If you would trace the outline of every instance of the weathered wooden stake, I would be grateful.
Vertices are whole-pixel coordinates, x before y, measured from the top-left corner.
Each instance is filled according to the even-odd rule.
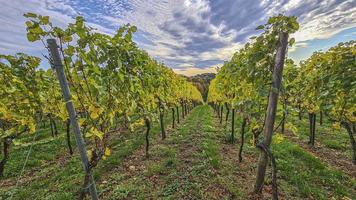
[[[272,138],[276,113],[278,101],[279,92],[281,85],[284,63],[288,41],[288,33],[279,33],[279,42],[275,58],[275,65],[273,70],[272,79],[272,83],[271,88],[269,94],[269,98],[267,110],[266,120],[264,132],[264,139],[263,143],[266,148],[269,148]],[[260,154],[257,172],[256,180],[254,188],[254,193],[261,193],[263,185],[266,169],[268,159],[266,153],[262,151]]]
[[[59,81],[62,93],[64,99],[71,123],[74,131],[75,139],[80,155],[82,162],[83,167],[86,174],[89,178],[88,184],[88,188],[91,196],[93,200],[98,200],[97,192],[94,180],[91,171],[89,167],[89,161],[86,152],[86,145],[82,136],[79,125],[77,119],[77,115],[71,99],[69,88],[63,66],[60,56],[57,44],[55,39],[48,39],[47,42],[50,53],[52,60],[52,64],[56,71],[57,77]]]

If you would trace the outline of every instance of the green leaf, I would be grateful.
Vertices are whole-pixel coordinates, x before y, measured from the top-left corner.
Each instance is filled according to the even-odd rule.
[[[293,45],[295,42],[295,38],[291,38],[289,41],[289,45],[292,46],[293,46]]]
[[[125,75],[122,73],[120,73],[118,74],[120,81],[124,81],[124,79]]]
[[[101,74],[100,67],[98,66],[94,66],[90,69],[92,69],[94,73],[99,74],[97,75]]]
[[[117,61],[117,66],[118,64],[117,68],[120,68],[118,69],[122,68],[122,62],[119,58]]]
[[[137,31],[137,27],[136,26],[132,26],[130,29],[131,32],[133,33]]]
[[[42,28],[38,25],[40,24],[34,24],[29,30],[29,32],[37,34],[42,34],[43,32]]]
[[[38,16],[34,13],[28,12],[29,13],[25,13],[24,16],[24,17],[29,18],[35,18]]]
[[[84,18],[80,16],[79,16],[77,17],[76,18],[76,24],[77,28],[84,28]]]
[[[295,31],[299,29],[299,23],[297,22],[295,17],[293,18],[289,18],[289,21],[292,29]]]
[[[263,25],[259,25],[260,26],[256,27],[256,30],[260,30],[265,28],[265,26]]]
[[[40,19],[40,20],[43,25],[47,25],[49,22],[49,16],[45,16]]]
[[[67,47],[68,48],[63,51],[69,56],[73,56],[74,52],[74,47],[70,45]]]
[[[27,28],[31,28],[33,25],[34,24],[30,21],[26,21],[26,24]]]
[[[72,36],[68,35],[67,35],[63,37],[62,40],[64,42],[71,42],[72,40]]]
[[[40,38],[38,34],[28,33],[27,32],[27,37],[28,41],[33,42],[39,40]]]
[[[268,24],[274,24],[272,23],[276,22],[276,17],[270,17],[268,20]]]

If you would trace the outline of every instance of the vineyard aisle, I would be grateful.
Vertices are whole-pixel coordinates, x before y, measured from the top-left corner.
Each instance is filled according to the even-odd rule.
[[[131,156],[118,168],[114,172],[110,172],[110,179],[101,182],[106,191],[100,196],[110,199],[124,198],[133,199],[168,199],[207,199],[233,196],[222,186],[220,187],[214,178],[218,171],[213,167],[217,167],[221,160],[219,153],[219,144],[216,140],[216,131],[213,127],[212,109],[209,106],[205,105],[196,107],[190,114],[183,124],[179,125],[178,128],[169,132],[166,140],[162,141],[157,141],[152,147],[149,160],[144,159],[144,149],[138,151]]]
[[[155,140],[152,147],[149,160],[144,159],[144,149],[137,150],[113,171],[108,172],[106,178],[101,180],[98,184],[101,191],[101,198],[110,199],[255,199],[250,193],[255,179],[256,162],[258,158],[258,151],[250,144],[245,144],[242,163],[238,162],[239,139],[233,146],[225,139],[229,137],[224,133],[229,133],[225,126],[220,124],[213,112],[212,108],[206,105],[202,105],[195,108],[184,122],[177,129],[169,131],[166,140]],[[307,152],[287,140],[278,139],[274,143],[274,151],[278,159],[279,169],[280,199],[299,199],[307,197],[321,199],[328,199],[333,196],[337,198],[354,196],[353,186],[356,182],[350,177],[326,166],[319,160]],[[272,191],[269,182],[263,191],[263,199],[270,199]],[[240,124],[239,119],[235,120],[238,128]],[[239,137],[239,128],[236,129]],[[270,177],[269,168],[267,176]],[[322,182],[319,177],[324,178]],[[246,140],[250,140],[249,135]]]
[[[94,172],[97,186],[101,199],[256,199],[250,195],[254,183],[259,151],[253,146],[251,133],[247,131],[242,155],[243,159],[241,163],[238,162],[238,153],[240,145],[240,136],[241,119],[238,113],[236,119],[236,140],[234,146],[227,141],[229,137],[231,124],[221,123],[213,109],[207,105],[200,105],[193,109],[185,119],[174,129],[170,128],[171,114],[166,116],[167,136],[165,140],[161,140],[158,122],[153,124],[149,159],[145,159],[144,142],[144,137],[137,137],[138,133],[143,136],[144,129],[138,130],[137,134],[128,133],[113,139],[111,146],[113,153]],[[280,135],[276,135],[273,139],[273,152],[277,159],[279,191],[280,199],[344,199],[355,197],[355,190],[356,180],[350,176],[330,166],[300,147],[289,139],[285,139]],[[54,142],[40,143],[34,146],[31,162],[20,182],[19,187],[15,190],[15,178],[8,178],[0,183],[0,199],[8,199],[11,193],[15,194],[13,199],[28,199],[28,197],[36,199],[75,199],[81,186],[82,173],[79,158],[65,156],[67,151],[65,141],[59,137]],[[20,166],[19,162],[28,148],[19,148],[16,152],[20,155],[14,155],[15,159],[9,161],[13,174],[18,174]],[[271,199],[270,169],[267,169],[267,178],[263,193],[264,199]],[[44,144],[47,150],[43,152]],[[61,140],[63,144],[56,144]],[[55,149],[58,153],[54,154]]]

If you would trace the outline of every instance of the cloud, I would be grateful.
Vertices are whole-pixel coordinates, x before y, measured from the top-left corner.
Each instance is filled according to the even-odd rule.
[[[214,67],[210,67],[205,69],[196,68],[187,66],[186,68],[182,69],[174,69],[174,72],[188,76],[193,76],[198,74],[207,73],[216,73],[216,69]]]
[[[292,52],[304,48],[311,48],[310,42],[319,39],[332,38],[339,32],[356,26],[356,1],[352,0],[226,0],[176,0],[172,1],[164,0],[88,0],[84,1],[78,0],[48,0],[44,1],[32,0],[18,0],[14,1],[0,0],[1,5],[0,28],[0,52],[12,54],[19,51],[39,56],[45,51],[41,43],[27,43],[23,13],[32,12],[50,16],[55,25],[63,27],[74,19],[78,14],[85,17],[89,25],[106,34],[114,34],[117,28],[127,23],[138,26],[138,31],[134,36],[135,42],[157,60],[170,66],[180,72],[194,73],[199,71],[210,70],[212,66],[218,65],[231,58],[234,52],[240,48],[253,35],[259,34],[254,28],[266,22],[269,17],[281,13],[297,16],[301,26],[299,31],[293,35],[298,43],[288,51]]]
[[[18,52],[24,52],[33,55],[40,56],[44,53],[47,53],[40,42],[31,43],[27,41],[25,23],[26,19],[22,14],[29,12],[39,13],[43,15],[47,15],[51,16],[51,20],[55,25],[63,27],[70,22],[74,20],[68,15],[73,14],[73,10],[63,5],[61,8],[63,9],[61,12],[53,11],[47,8],[54,6],[53,2],[49,1],[23,0],[9,1],[5,0],[0,0],[1,2],[0,13],[2,13],[0,16],[0,37],[0,53],[5,54],[14,54]]]
[[[351,28],[356,26],[356,1],[320,1],[319,4],[311,4],[310,9],[300,15],[299,20],[301,25],[300,29],[297,33],[293,34],[297,41],[306,41],[316,39],[322,39],[329,38],[345,29]]]
[[[304,48],[308,47],[308,43],[306,42],[299,42],[297,43],[290,48],[289,47],[288,52],[291,52],[289,53],[294,52],[299,48]]]

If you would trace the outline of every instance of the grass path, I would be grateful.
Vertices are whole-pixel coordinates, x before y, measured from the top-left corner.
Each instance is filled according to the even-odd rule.
[[[156,141],[150,150],[150,160],[144,159],[144,150],[140,149],[128,158],[121,167],[117,168],[108,181],[105,181],[108,192],[102,194],[102,197],[115,199],[119,198],[138,199],[204,199],[208,198],[210,194],[204,191],[210,189],[205,187],[214,173],[214,163],[218,162],[217,152],[216,148],[211,148],[214,144],[208,141],[206,135],[212,127],[210,119],[211,115],[209,107],[205,106],[199,106],[193,110],[184,123],[179,125],[178,128],[170,132],[166,140],[162,141]]]
[[[166,140],[155,140],[150,151],[150,160],[144,158],[144,149],[140,148],[124,161],[120,166],[109,172],[109,177],[101,182],[101,187],[106,189],[100,196],[104,199],[241,199],[252,198],[249,195],[253,183],[257,158],[257,153],[247,148],[244,158],[244,162],[239,164],[237,160],[237,145],[232,145],[226,142],[224,132],[214,117],[211,107],[206,105],[195,108],[185,121],[176,129],[169,132]],[[270,198],[270,190],[267,186],[263,196]]]

